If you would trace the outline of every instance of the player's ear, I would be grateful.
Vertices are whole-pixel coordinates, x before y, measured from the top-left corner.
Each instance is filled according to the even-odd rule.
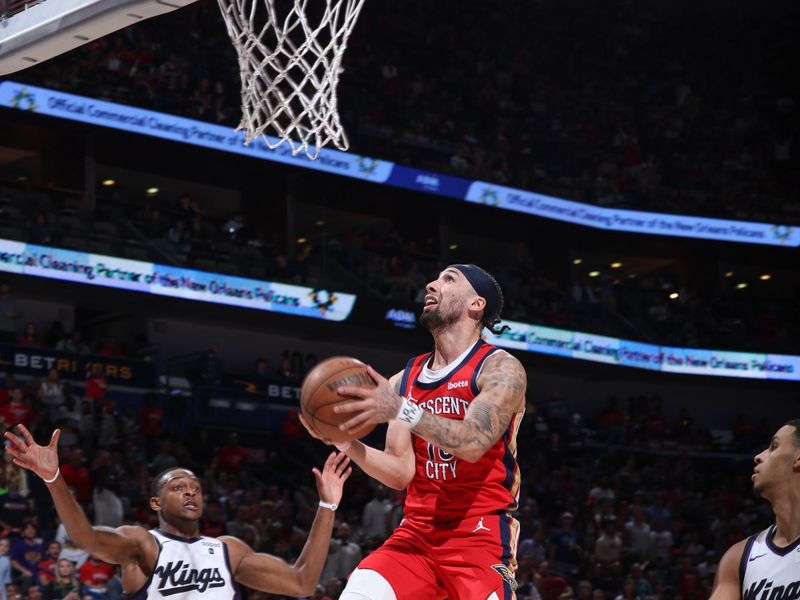
[[[150,508],[154,511],[158,512],[160,509],[160,501],[158,497],[151,497],[150,500]]]
[[[486,305],[486,299],[480,296],[474,296],[474,297],[470,305],[470,309],[475,311],[479,311],[484,310]]]

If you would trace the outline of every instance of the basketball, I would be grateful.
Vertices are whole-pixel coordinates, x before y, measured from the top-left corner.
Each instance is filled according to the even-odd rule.
[[[323,439],[338,442],[342,442],[360,438],[371,432],[375,425],[368,425],[350,434],[341,431],[338,426],[353,417],[353,413],[334,413],[333,408],[337,404],[348,400],[337,393],[339,387],[350,386],[373,388],[377,385],[367,371],[366,364],[354,358],[341,356],[327,359],[315,366],[306,376],[302,384],[300,398],[302,413],[306,421]]]

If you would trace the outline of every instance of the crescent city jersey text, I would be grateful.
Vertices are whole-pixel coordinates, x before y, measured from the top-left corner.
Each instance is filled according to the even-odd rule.
[[[516,458],[516,436],[522,416],[521,412],[513,417],[507,429],[496,443],[475,464],[459,459],[420,437],[412,435],[416,464],[416,471],[407,491],[404,517],[419,521],[444,522],[514,510],[517,506],[520,484],[520,473]],[[485,360],[498,349],[480,340],[453,368],[446,368],[446,374],[436,381],[424,381],[419,377],[426,363],[431,359],[433,353],[417,356],[408,362],[401,380],[401,391],[404,396],[438,417],[463,420],[471,402],[478,394],[477,379]]]
[[[174,600],[196,600],[201,599],[240,600],[241,596],[237,592],[229,563],[227,546],[219,540],[205,536],[185,539],[155,529],[150,531],[160,548],[153,574],[138,592],[124,595],[125,600],[147,600],[167,598]]]

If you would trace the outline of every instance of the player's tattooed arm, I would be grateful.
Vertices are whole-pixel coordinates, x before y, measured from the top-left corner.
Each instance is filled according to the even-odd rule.
[[[516,358],[505,352],[498,352],[488,358],[477,381],[480,392],[472,401],[463,421],[442,418],[425,411],[420,421],[413,429],[416,434],[449,453],[471,462],[478,460],[506,431],[514,415],[524,409],[527,380],[525,370]]]

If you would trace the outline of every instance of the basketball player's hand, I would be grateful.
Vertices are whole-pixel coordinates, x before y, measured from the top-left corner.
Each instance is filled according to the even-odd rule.
[[[327,459],[321,473],[315,466],[312,470],[316,479],[316,483],[320,499],[325,502],[339,504],[342,496],[343,487],[344,483],[348,478],[352,472],[352,467],[350,467],[350,459],[344,453],[332,452]]]
[[[55,429],[47,446],[42,446],[36,443],[28,429],[20,424],[16,428],[21,435],[16,435],[9,431],[3,435],[11,444],[5,449],[13,458],[14,464],[32,471],[43,479],[50,479],[54,477],[59,467],[58,448],[58,442],[61,434],[60,429]]]
[[[316,431],[305,419],[302,414],[298,414],[299,420],[303,426],[312,437],[321,441],[329,445],[333,445],[333,442],[330,440],[322,438]]]
[[[370,366],[367,366],[368,373],[377,384],[375,388],[370,388],[347,386],[337,389],[340,395],[351,400],[337,403],[333,409],[334,413],[355,413],[351,419],[340,425],[340,429],[345,432],[354,432],[369,424],[377,424],[387,422],[395,418],[403,402],[403,398],[396,392],[389,380],[384,377]]]

